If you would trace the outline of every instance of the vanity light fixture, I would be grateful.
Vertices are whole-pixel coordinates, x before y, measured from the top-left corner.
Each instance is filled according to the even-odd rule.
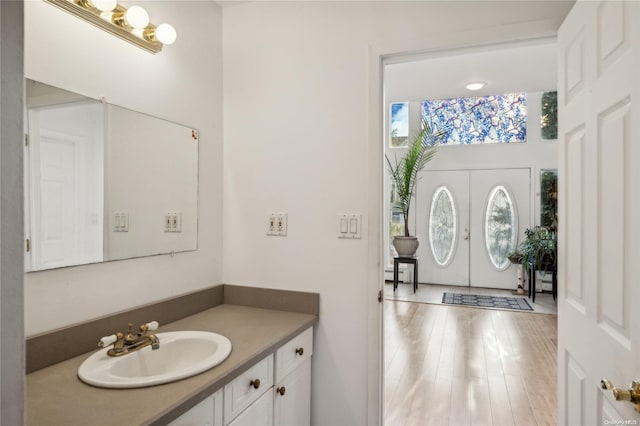
[[[479,81],[475,82],[471,82],[466,85],[466,89],[473,91],[476,91],[481,89],[486,86],[486,83],[484,82]]]
[[[177,34],[174,28],[169,24],[164,23],[156,26],[149,22],[149,16],[146,10],[138,5],[127,8],[117,3],[117,0],[44,0],[116,36],[148,51],[155,54],[161,51],[163,46],[171,44],[176,40]]]

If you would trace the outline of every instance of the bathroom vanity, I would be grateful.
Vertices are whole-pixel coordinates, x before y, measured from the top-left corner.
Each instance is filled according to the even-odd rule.
[[[82,354],[32,372],[27,376],[26,425],[104,425],[121,424],[242,426],[275,425],[302,425],[310,423],[311,362],[313,351],[313,326],[318,321],[317,308],[317,295],[311,295],[315,297],[316,311],[308,313],[287,311],[285,298],[278,297],[277,290],[256,289],[257,293],[250,294],[248,288],[241,288],[242,297],[223,297],[220,304],[164,325],[161,320],[160,331],[196,330],[213,332],[226,336],[231,340],[233,347],[230,356],[219,365],[198,375],[171,383],[150,387],[126,389],[109,389],[90,386],[80,381],[77,376],[77,369],[92,352]],[[228,294],[239,287],[229,286]],[[244,297],[247,305],[239,304]],[[65,338],[64,344],[73,344]]]

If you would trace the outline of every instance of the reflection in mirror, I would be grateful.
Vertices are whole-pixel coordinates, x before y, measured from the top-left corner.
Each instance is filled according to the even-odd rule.
[[[197,249],[198,132],[194,129],[92,99],[27,79],[27,115],[28,149],[25,158],[25,223],[28,245],[25,263],[27,271],[31,271]]]

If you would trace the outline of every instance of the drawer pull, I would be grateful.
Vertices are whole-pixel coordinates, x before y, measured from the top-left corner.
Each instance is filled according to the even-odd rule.
[[[277,394],[278,393],[282,396],[284,396],[286,391],[286,389],[283,385],[282,387],[278,387],[276,390]]]
[[[254,389],[258,389],[260,386],[260,381],[259,379],[255,379],[250,381],[250,387],[251,385]]]
[[[300,355],[301,356],[302,356],[304,352],[304,348],[302,347],[295,349],[296,354]]]

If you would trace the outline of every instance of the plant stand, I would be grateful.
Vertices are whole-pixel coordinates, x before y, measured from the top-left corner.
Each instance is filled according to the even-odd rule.
[[[394,278],[393,287],[394,293],[398,286],[399,264],[403,263],[408,264],[413,264],[414,266],[413,283],[413,287],[414,293],[416,292],[418,283],[418,257],[414,256],[408,257],[399,256],[394,258]]]

